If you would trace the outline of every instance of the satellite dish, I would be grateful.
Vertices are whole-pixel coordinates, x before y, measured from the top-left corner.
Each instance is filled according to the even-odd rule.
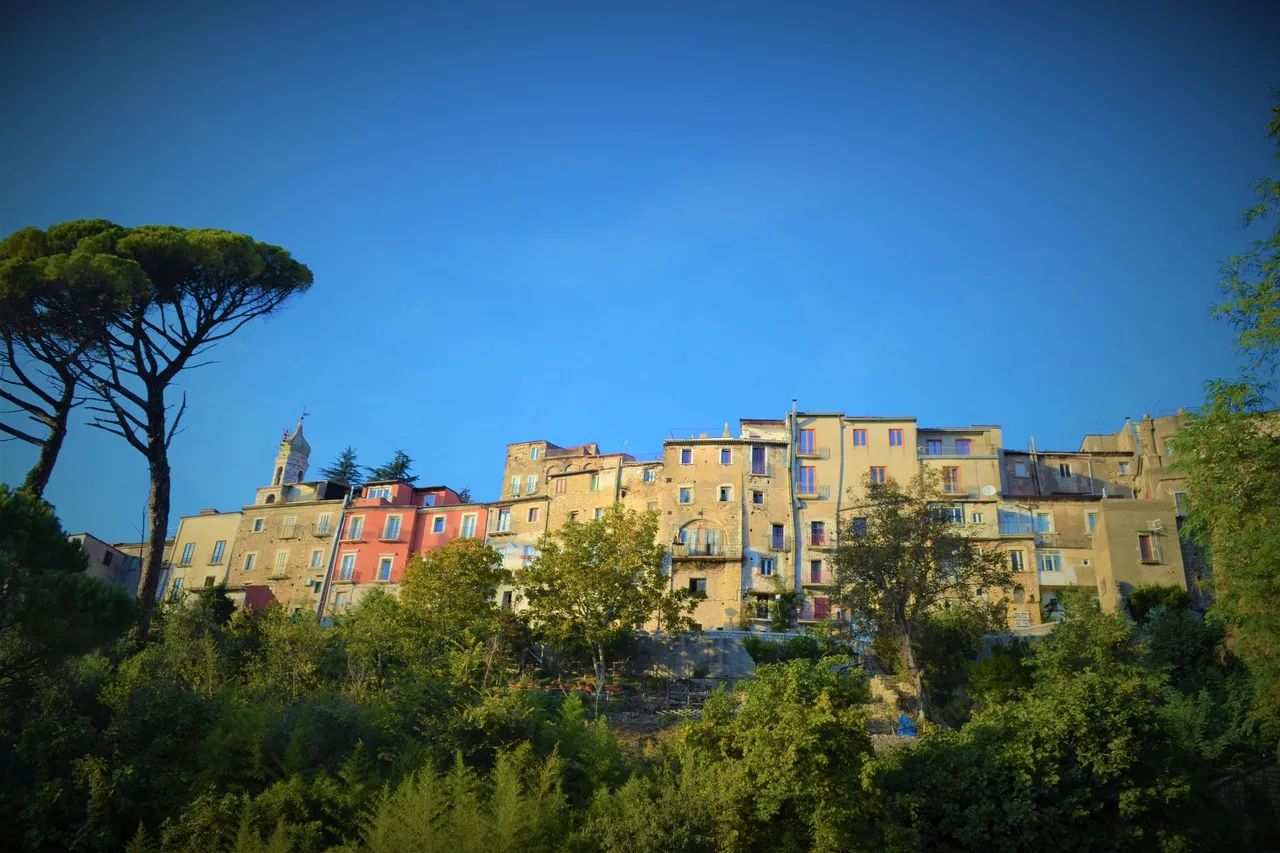
[[[988,497],[992,496],[996,494],[996,488],[991,485],[986,485],[981,490],[983,495]]]

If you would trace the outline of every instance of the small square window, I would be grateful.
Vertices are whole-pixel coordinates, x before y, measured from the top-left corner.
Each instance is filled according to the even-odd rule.
[[[774,562],[772,558],[762,558],[760,565],[760,574],[764,576],[770,576],[773,574],[774,566]]]
[[[731,488],[727,486],[721,486],[719,489],[719,502],[729,502],[731,499]]]
[[[215,578],[212,576],[206,576],[204,580],[204,588],[211,588],[214,584]]]
[[[540,456],[541,451],[539,447],[535,446],[530,448],[530,459],[534,461],[538,460]]]
[[[979,524],[983,523],[984,519],[983,513],[979,512],[975,512],[971,514],[971,522],[975,524]]]
[[[659,508],[657,500],[648,502],[646,507],[647,511],[657,511]]]
[[[707,582],[705,578],[691,578],[689,581],[689,590],[694,593],[705,595],[707,587]]]
[[[692,488],[681,487],[679,490],[679,502],[682,504],[688,504],[692,502]]]
[[[685,465],[692,464],[692,450],[688,448],[680,450],[680,464]]]
[[[445,524],[446,520],[444,516],[434,516],[432,524],[432,533],[436,534],[445,533]]]
[[[425,507],[431,507],[436,505],[437,496],[433,494],[428,494],[423,497],[423,501],[422,505]]]
[[[1028,470],[1026,464],[1022,463],[1014,463],[1014,476],[1018,478],[1026,478],[1028,475]]]
[[[760,505],[764,503],[764,493],[758,490],[752,491],[752,500],[753,504]]]
[[[732,449],[720,449],[720,465],[732,465]]]
[[[854,518],[851,525],[853,534],[855,536],[865,536],[867,532],[867,518]]]
[[[530,507],[528,510],[527,519],[530,523],[538,521],[539,515],[539,507]]]
[[[656,479],[656,474],[655,469],[648,468],[650,469],[644,469],[642,479],[644,483],[654,483]]]
[[[596,508],[594,511],[594,519],[602,519],[604,512],[603,508]]]
[[[579,517],[579,511],[571,511],[569,514],[569,520],[574,522],[578,521]]]
[[[884,484],[886,481],[886,471],[885,467],[877,466],[870,467],[870,476],[872,484]]]
[[[1129,462],[1119,462],[1119,474],[1129,474]]]
[[[1063,462],[1058,465],[1059,476],[1064,477],[1068,477],[1072,476],[1071,464]]]
[[[265,521],[262,517],[254,519],[252,531],[256,533],[257,532],[262,532],[264,529]]]

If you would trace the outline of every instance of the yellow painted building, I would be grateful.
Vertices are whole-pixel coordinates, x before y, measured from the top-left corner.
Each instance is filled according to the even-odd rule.
[[[204,509],[197,515],[181,517],[174,539],[173,557],[167,593],[170,598],[177,599],[206,587],[226,582],[232,553],[242,520],[242,512],[220,512],[215,509]]]

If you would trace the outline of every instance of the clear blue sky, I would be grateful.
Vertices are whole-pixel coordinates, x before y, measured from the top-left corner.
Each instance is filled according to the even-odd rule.
[[[1076,447],[1083,432],[1118,429],[1125,416],[1198,404],[1202,380],[1232,370],[1229,329],[1207,323],[1220,263],[1249,240],[1238,222],[1253,180],[1274,167],[1262,129],[1280,68],[1278,3],[650,3],[463,3],[317,9],[311,4],[22,4],[0,30],[0,232],[83,217],[233,229],[288,248],[316,274],[313,290],[277,317],[247,328],[216,351],[220,363],[183,376],[191,407],[173,451],[173,520],[204,507],[238,508],[270,477],[277,441],[305,405],[315,470],[349,442],[369,464],[407,449],[423,479],[497,497],[506,443],[536,438],[657,452],[670,427],[714,429],[739,417],[780,417],[795,396],[803,409],[918,416],[923,424],[1002,423],[1007,446]],[[69,528],[115,539],[139,535],[147,483],[143,459],[119,439],[76,425],[48,491]],[[32,455],[14,443],[0,445],[3,480],[20,480]]]

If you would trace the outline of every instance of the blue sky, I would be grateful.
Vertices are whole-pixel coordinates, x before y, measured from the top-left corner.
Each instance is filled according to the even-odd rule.
[[[657,452],[670,428],[715,429],[740,417],[780,417],[794,396],[802,409],[919,416],[922,425],[1001,423],[1008,447],[1076,447],[1083,432],[1116,430],[1127,416],[1198,404],[1202,380],[1232,371],[1229,330],[1206,322],[1221,262],[1251,239],[1238,222],[1253,180],[1274,167],[1262,129],[1280,64],[1269,35],[1280,29],[1276,3],[459,3],[317,9],[311,4],[52,4],[12,10],[0,35],[0,232],[83,217],[230,229],[288,248],[315,272],[315,287],[283,313],[247,328],[215,350],[218,364],[182,376],[190,410],[173,450],[173,520],[204,507],[237,508],[268,480],[279,436],[305,406],[315,469],[348,443],[371,465],[404,447],[424,480],[471,488],[478,499],[497,498],[506,443],[536,438]],[[115,437],[76,425],[48,490],[68,528],[118,540],[139,535],[148,482],[142,457]],[[0,445],[3,480],[20,480],[33,455],[13,442]]]

